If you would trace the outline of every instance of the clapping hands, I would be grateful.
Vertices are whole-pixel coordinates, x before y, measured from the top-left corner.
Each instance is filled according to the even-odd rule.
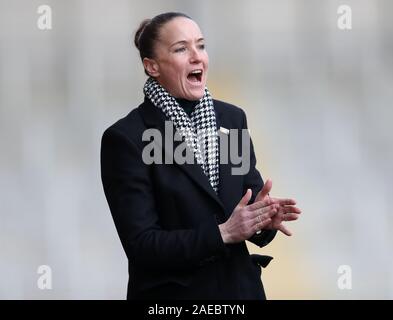
[[[293,199],[281,198],[276,198],[270,197],[269,193],[272,188],[272,182],[269,178],[256,196],[254,203],[248,204],[252,195],[251,189],[248,189],[246,193],[235,208],[228,220],[224,223],[219,225],[220,232],[222,236],[224,243],[235,243],[243,241],[249,238],[255,233],[261,230],[271,230],[275,229],[280,231],[290,237],[292,234],[283,223],[285,221],[292,221],[298,219],[301,210],[295,206],[297,202]]]

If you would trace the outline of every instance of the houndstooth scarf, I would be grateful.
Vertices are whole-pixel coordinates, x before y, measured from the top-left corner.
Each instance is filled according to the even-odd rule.
[[[213,105],[213,101],[206,87],[204,96],[201,98],[189,117],[173,96],[170,95],[157,81],[150,77],[146,82],[144,86],[144,93],[149,100],[157,107],[161,109],[164,113],[173,123],[176,130],[184,137],[186,144],[194,153],[197,162],[202,168],[204,173],[207,177],[213,189],[217,192],[219,185],[219,154],[218,139],[215,114]]]

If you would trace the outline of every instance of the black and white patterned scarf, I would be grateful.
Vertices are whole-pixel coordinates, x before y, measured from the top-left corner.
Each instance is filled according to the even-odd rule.
[[[207,88],[205,88],[204,96],[201,98],[189,117],[173,96],[170,95],[157,81],[150,77],[146,82],[144,86],[144,93],[149,100],[157,107],[161,109],[168,119],[172,121],[177,132],[183,136],[188,147],[193,151],[196,161],[202,167],[203,171],[208,178],[213,189],[218,193],[219,181],[219,154],[218,139],[215,113],[213,105],[213,101]]]

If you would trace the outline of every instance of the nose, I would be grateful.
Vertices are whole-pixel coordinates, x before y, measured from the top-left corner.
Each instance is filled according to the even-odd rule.
[[[193,63],[197,63],[201,62],[201,54],[198,49],[194,46],[190,52],[190,62]]]

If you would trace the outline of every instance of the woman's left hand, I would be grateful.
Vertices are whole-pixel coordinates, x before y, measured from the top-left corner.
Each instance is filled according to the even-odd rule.
[[[271,222],[263,229],[275,229],[280,231],[286,235],[291,236],[292,234],[286,227],[283,223],[285,221],[290,221],[297,220],[301,211],[299,208],[295,207],[296,203],[295,199],[288,199],[276,198],[270,197],[266,190],[270,190],[272,182],[269,178],[262,189],[257,195],[254,203],[256,202],[263,201],[268,196],[272,202],[272,203],[276,203],[280,205],[277,214],[271,217]]]

